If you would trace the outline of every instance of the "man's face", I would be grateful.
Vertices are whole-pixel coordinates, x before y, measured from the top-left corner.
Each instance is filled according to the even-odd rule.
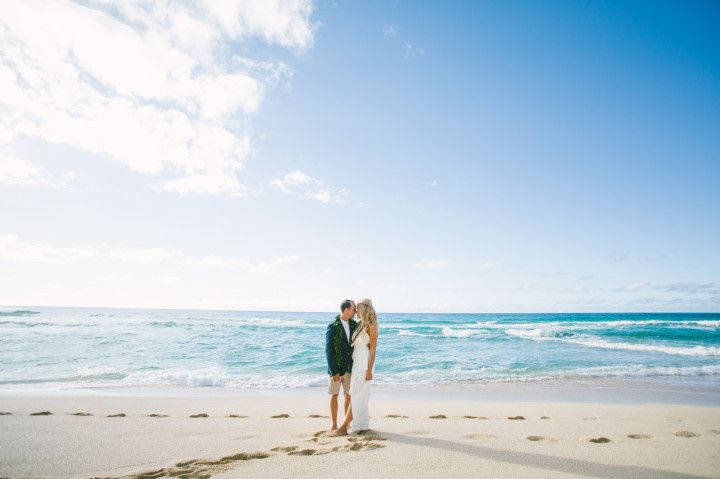
[[[343,312],[343,317],[348,319],[346,320],[348,320],[354,317],[356,313],[356,306],[353,302],[352,305]]]

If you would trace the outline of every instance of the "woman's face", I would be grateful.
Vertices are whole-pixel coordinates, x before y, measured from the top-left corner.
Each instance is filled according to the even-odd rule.
[[[362,305],[358,305],[357,307],[356,305],[356,312],[358,319],[361,319],[363,316],[364,309]]]

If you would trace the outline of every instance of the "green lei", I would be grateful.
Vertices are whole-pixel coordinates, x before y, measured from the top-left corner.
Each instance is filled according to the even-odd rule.
[[[334,325],[333,350],[337,366],[339,372],[343,370],[342,343],[344,341],[343,326],[342,327],[340,316],[338,315],[335,320]],[[350,336],[347,342],[351,342],[352,335],[357,327],[357,322],[350,318],[349,323]],[[351,371],[352,365],[352,356],[348,365],[345,370],[346,372]],[[349,347],[352,351],[352,346]]]

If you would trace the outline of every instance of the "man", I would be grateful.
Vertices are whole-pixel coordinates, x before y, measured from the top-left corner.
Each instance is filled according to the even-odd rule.
[[[341,314],[336,316],[335,320],[328,325],[326,335],[326,354],[328,366],[329,382],[328,392],[331,396],[330,405],[332,424],[332,430],[337,430],[338,395],[342,384],[344,395],[344,410],[346,415],[350,404],[350,397],[349,393],[352,363],[352,349],[350,342],[353,333],[357,327],[357,322],[352,319],[356,313],[356,304],[351,300],[345,300],[340,304]]]

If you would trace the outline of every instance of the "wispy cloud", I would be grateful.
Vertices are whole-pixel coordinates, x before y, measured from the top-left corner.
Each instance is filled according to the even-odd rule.
[[[271,180],[270,184],[278,188],[284,194],[291,194],[303,198],[314,199],[326,204],[331,202],[344,203],[346,198],[351,190],[344,188],[337,189],[328,185],[322,180],[310,176],[299,170],[297,170],[281,177]]]
[[[169,250],[161,248],[145,248],[147,249],[125,250],[120,250],[112,252],[112,257],[124,261],[146,264],[159,263],[174,257],[174,253]]]
[[[19,135],[79,148],[123,164],[134,171],[159,178],[155,188],[179,193],[242,194],[242,187],[237,176],[253,147],[247,124],[260,107],[268,88],[291,70],[281,61],[265,62],[228,55],[229,45],[252,37],[299,53],[312,47],[316,25],[312,22],[313,5],[310,0],[287,1],[267,0],[148,3],[115,1],[78,4],[70,2],[33,2],[8,0],[0,3],[0,101],[5,107],[0,119],[0,141],[7,143]]]
[[[79,248],[58,247],[29,242],[21,241],[16,235],[4,234],[0,234],[0,260],[23,262],[46,263],[66,263],[74,259],[90,257],[96,254],[95,249]]]
[[[420,268],[429,271],[433,271],[445,268],[450,264],[447,260],[439,259],[423,259],[416,265]]]
[[[386,36],[392,37],[397,35],[398,29],[397,25],[393,24],[385,24],[383,27],[383,34]]]
[[[186,265],[203,267],[230,268],[248,271],[266,273],[272,272],[284,266],[298,262],[301,256],[295,255],[287,255],[265,260],[258,260],[254,261],[240,260],[218,256],[209,256],[198,259],[188,259],[181,261]]]
[[[648,287],[650,283],[644,282],[632,282],[634,283],[629,283],[624,286],[620,288],[615,289],[614,291],[627,292],[634,292],[639,291]]]
[[[76,175],[74,172],[69,171],[58,177],[47,172],[39,166],[31,162],[17,158],[7,154],[0,154],[0,183],[19,186],[34,186],[58,188],[66,188],[68,185],[68,181],[72,181]]]
[[[50,263],[64,264],[78,260],[91,257],[95,260],[109,260],[147,265],[151,264],[168,263],[180,265],[199,267],[226,268],[252,272],[267,273],[273,272],[284,266],[298,262],[301,257],[297,255],[285,255],[262,259],[241,259],[212,255],[208,255],[198,258],[186,255],[181,252],[163,248],[115,249],[104,246],[92,246],[80,248],[62,247],[29,242],[20,240],[16,235],[0,234],[0,261]]]
[[[423,56],[425,52],[424,49],[417,47],[411,43],[407,42],[404,45],[404,53],[406,58],[417,58]]]
[[[695,294],[704,293],[720,293],[720,285],[713,282],[678,282],[670,284],[656,286],[656,289],[665,291]]]

